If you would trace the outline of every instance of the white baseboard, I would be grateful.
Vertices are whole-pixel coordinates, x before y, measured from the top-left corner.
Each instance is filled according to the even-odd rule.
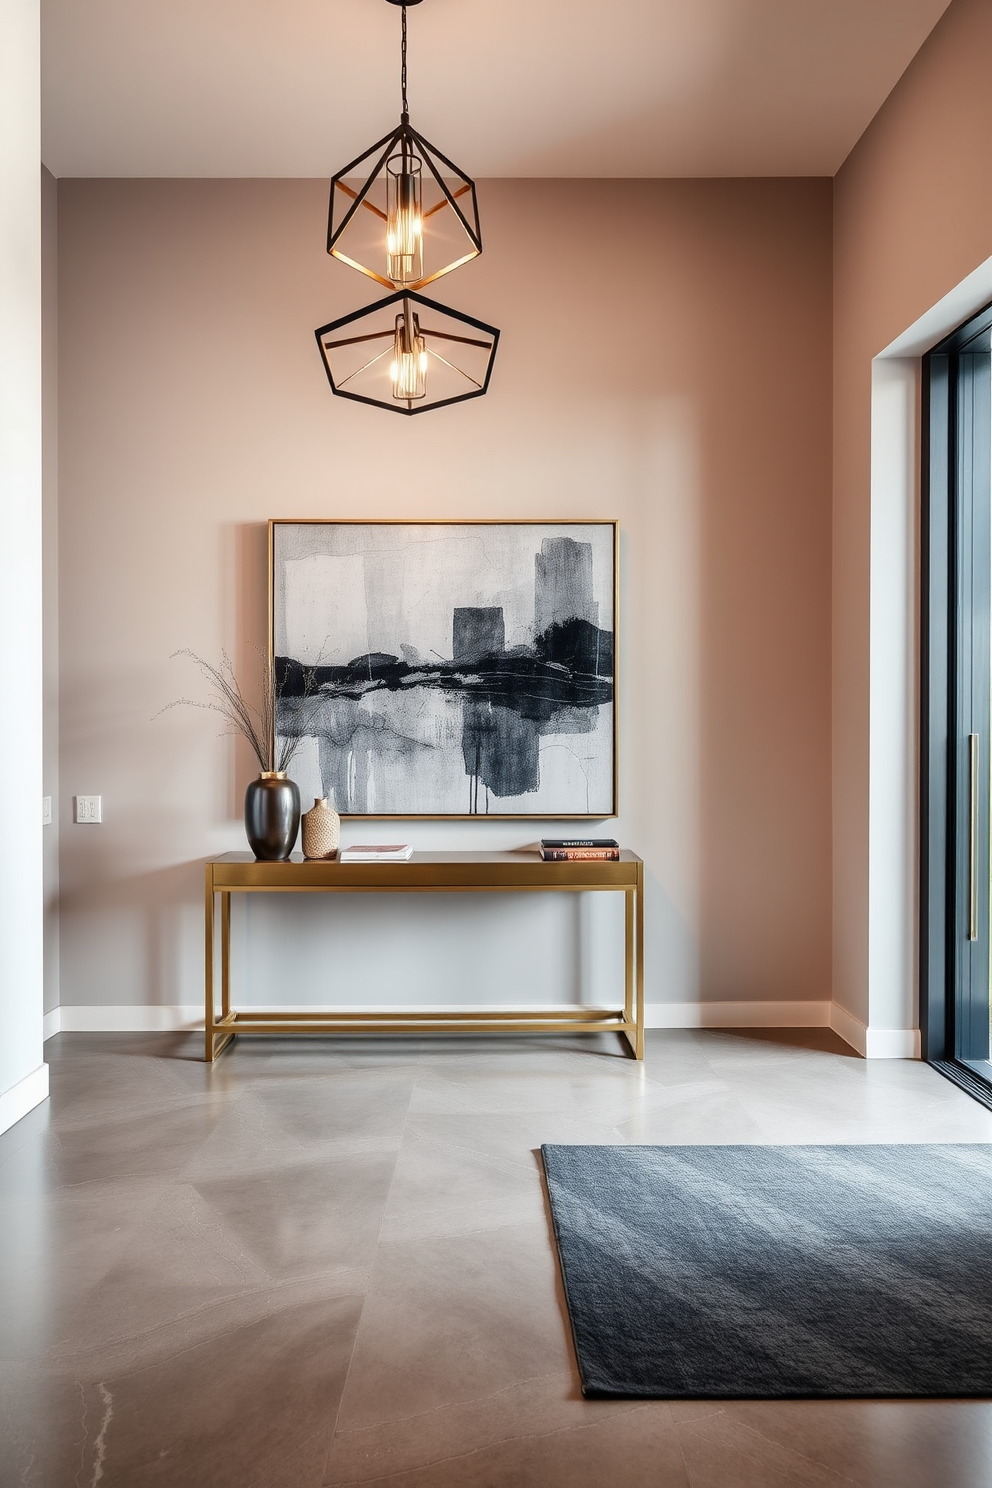
[[[864,1058],[919,1059],[921,1055],[920,1032],[913,1029],[879,1029],[867,1027],[835,1001],[819,1001],[715,1002],[703,1003],[647,1004],[645,1010],[646,1028],[829,1027]]]
[[[834,1031],[863,1057],[867,1055],[867,1027],[835,1001],[829,1005],[830,1009],[829,1025]]]
[[[83,1006],[63,1005],[60,1009],[60,1032],[123,1032],[178,1031],[204,1027],[203,1004],[189,1005],[141,1006]]]
[[[871,1059],[912,1059],[917,1060],[921,1058],[921,1037],[919,1029],[889,1029],[866,1026],[847,1010],[835,1002],[831,1006],[830,1027],[864,1057]]]
[[[650,1029],[697,1028],[769,1028],[830,1027],[863,1058],[920,1059],[920,1031],[868,1028],[839,1004],[828,1000],[685,1003],[648,1003],[645,1007],[645,1027]],[[62,1006],[45,1016],[44,1038],[59,1032],[135,1032],[196,1030],[204,1027],[201,1004],[154,1006]],[[420,1006],[419,1010],[443,1013],[461,1010],[448,1005]],[[401,1013],[410,1009],[405,1005],[379,1006],[377,1011]],[[284,1006],[280,1009],[287,1012],[316,1011],[305,1005]],[[527,1012],[526,1005],[518,1005],[517,1010]]]
[[[866,1042],[865,1057],[872,1059],[913,1059],[917,1060],[921,1058],[921,1036],[919,1030],[909,1029],[878,1029],[869,1027],[866,1031]]]
[[[8,1130],[48,1097],[49,1091],[49,1072],[48,1065],[43,1063],[10,1089],[0,1095],[0,1134]]]

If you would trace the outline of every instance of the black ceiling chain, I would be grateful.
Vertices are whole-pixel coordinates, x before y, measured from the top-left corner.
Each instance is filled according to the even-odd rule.
[[[409,123],[409,115],[407,93],[407,7],[404,3],[402,7],[401,71],[402,113],[400,122]]]

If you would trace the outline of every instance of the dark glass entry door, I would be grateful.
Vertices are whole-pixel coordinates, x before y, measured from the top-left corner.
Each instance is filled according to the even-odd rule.
[[[990,610],[992,571],[992,310],[986,310],[933,350],[924,361],[927,440],[924,501],[923,768],[923,881],[922,888],[924,1032],[926,1056],[946,1073],[992,1104],[990,957],[990,800],[992,781]]]

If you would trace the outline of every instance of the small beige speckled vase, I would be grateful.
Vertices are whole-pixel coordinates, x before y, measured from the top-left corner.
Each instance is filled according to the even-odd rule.
[[[329,859],[336,855],[340,838],[340,816],[329,803],[329,798],[315,798],[313,807],[302,816],[302,846],[304,857],[308,859]]]

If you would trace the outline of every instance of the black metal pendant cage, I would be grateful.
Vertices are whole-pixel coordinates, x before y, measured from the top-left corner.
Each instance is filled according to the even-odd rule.
[[[397,127],[337,173],[331,180],[327,238],[328,253],[389,288],[418,290],[481,254],[483,248],[475,182],[403,119]]]
[[[497,328],[405,288],[317,329],[315,335],[332,393],[409,416],[483,395],[487,392],[500,333]]]
[[[337,173],[331,179],[326,251],[396,293],[317,329],[315,334],[331,390],[335,394],[409,416],[486,394],[499,337],[499,329],[425,298],[417,291],[483,252],[475,182],[411,126],[407,90],[407,6],[420,0],[389,0],[402,9],[401,54],[401,112],[399,125]]]

